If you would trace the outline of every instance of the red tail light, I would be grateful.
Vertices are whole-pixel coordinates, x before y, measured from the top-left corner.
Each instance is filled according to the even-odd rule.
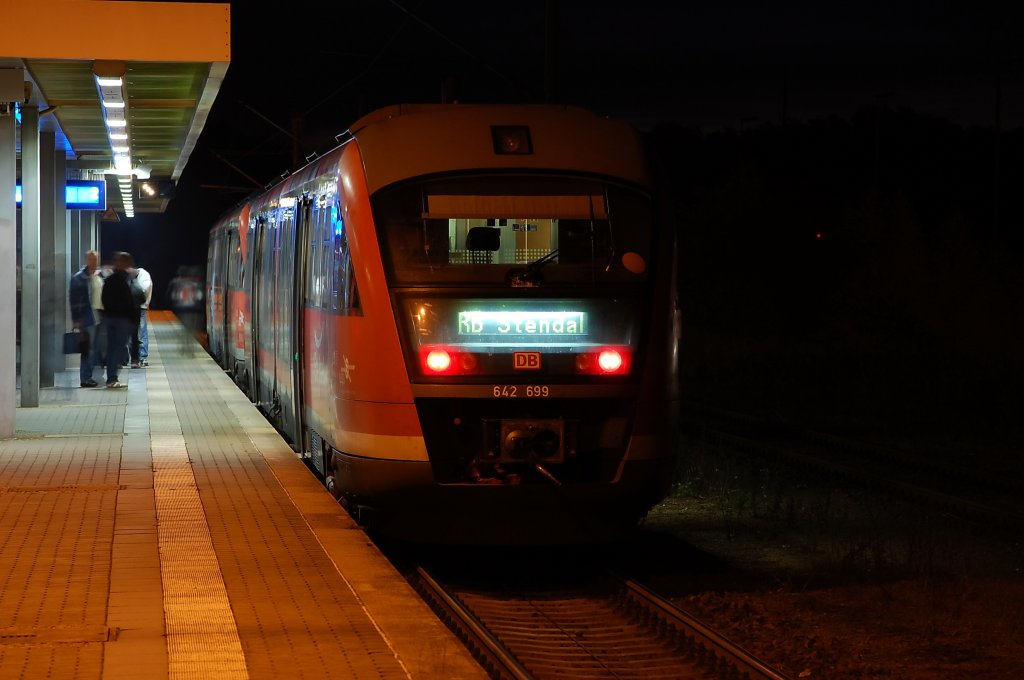
[[[436,373],[445,373],[451,368],[452,360],[450,353],[444,350],[432,350],[426,353],[424,361],[426,367],[428,371]]]
[[[594,375],[624,375],[629,373],[631,361],[631,350],[627,347],[607,347],[597,350],[577,355],[576,360],[576,368],[578,373]]]
[[[458,375],[475,373],[477,369],[477,358],[471,353],[454,351],[449,348],[441,346],[428,346],[419,347],[420,364],[423,373],[427,375]]]

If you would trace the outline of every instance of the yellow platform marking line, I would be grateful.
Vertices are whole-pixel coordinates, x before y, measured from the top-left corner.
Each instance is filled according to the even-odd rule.
[[[168,655],[168,676],[170,680],[213,678],[220,680],[248,680],[247,666],[229,600],[179,423],[170,426],[167,419],[161,419],[161,426],[154,427],[151,436],[161,576]],[[162,366],[148,368],[147,379],[150,396],[166,403],[170,400],[170,388]],[[151,334],[151,353],[157,353],[154,338]]]

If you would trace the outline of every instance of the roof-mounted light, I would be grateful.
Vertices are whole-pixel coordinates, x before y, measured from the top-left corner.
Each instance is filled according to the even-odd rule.
[[[529,155],[533,153],[529,127],[521,125],[500,125],[491,127],[492,141],[495,154],[502,155]]]

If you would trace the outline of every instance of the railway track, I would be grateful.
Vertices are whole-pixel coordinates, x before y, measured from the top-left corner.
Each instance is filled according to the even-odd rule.
[[[444,583],[423,568],[417,566],[415,582],[421,594],[463,640],[493,678],[521,680],[556,678],[562,680],[612,678],[645,680],[728,679],[745,680],[782,680],[788,677],[761,662],[695,618],[633,581],[611,575],[568,587],[486,588]]]
[[[924,454],[859,442],[829,434],[714,408],[691,404],[690,409],[706,417],[702,420],[691,418],[708,442],[747,454],[756,454],[830,472],[914,501],[932,506],[965,519],[1011,529],[1024,528],[1024,512],[1019,499],[1024,496],[1024,483],[1015,477],[1001,476],[962,466]]]

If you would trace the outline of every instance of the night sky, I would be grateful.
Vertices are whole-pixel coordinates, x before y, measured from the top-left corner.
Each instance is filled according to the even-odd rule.
[[[755,2],[720,2],[704,8],[657,2],[592,2],[558,1],[557,68],[552,99],[632,121],[644,130],[667,120],[702,131],[739,128],[835,115],[849,117],[872,105],[905,108],[963,125],[992,126],[995,117],[996,83],[1000,82],[1003,131],[1024,125],[1024,87],[1020,72],[1020,27],[1012,17],[954,3],[849,3],[839,7],[810,3],[785,3],[783,8]],[[104,232],[112,248],[115,242],[133,250],[156,271],[170,267],[165,260],[172,252],[184,262],[201,262],[209,223],[250,191],[294,167],[293,160],[331,147],[334,137],[363,113],[393,103],[439,101],[446,80],[462,102],[545,102],[545,1],[487,3],[362,0],[338,3],[297,0],[268,13],[252,2],[232,3],[232,63],[204,131],[165,215],[141,217]]]
[[[555,86],[545,88],[545,1],[482,3],[375,0],[323,3],[298,0],[264,11],[254,2],[232,3],[232,62],[207,124],[166,213],[104,226],[104,249],[125,248],[153,272],[158,295],[179,264],[205,265],[206,233],[218,215],[316,150],[322,152],[360,115],[391,103],[440,101],[444,83],[460,102],[563,102],[629,120],[643,131],[676,215],[682,254],[681,290],[687,315],[688,362],[683,377],[698,388],[690,396],[796,409],[814,417],[816,408],[871,420],[899,405],[918,404],[913,414],[946,413],[973,399],[979,422],[991,417],[1009,420],[1018,400],[992,384],[1024,373],[1019,353],[1024,213],[1019,203],[1024,155],[1024,87],[1020,17],[965,2],[758,3],[558,2]],[[873,399],[875,377],[889,379],[888,399]]]

